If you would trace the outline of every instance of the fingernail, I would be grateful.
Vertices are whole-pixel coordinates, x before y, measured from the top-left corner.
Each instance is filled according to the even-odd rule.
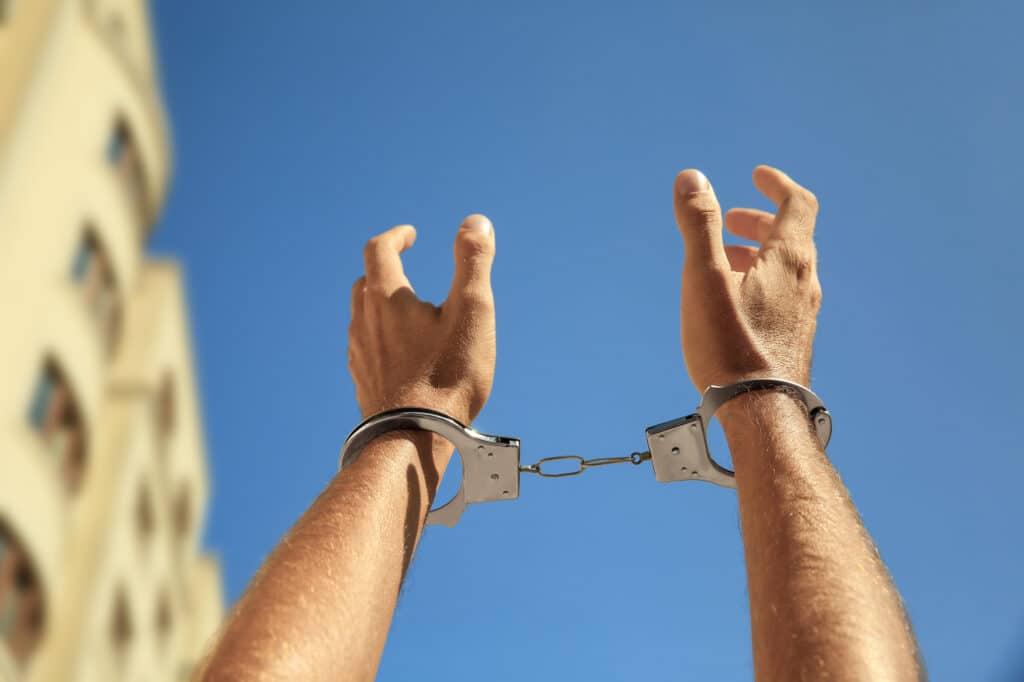
[[[680,172],[676,179],[676,187],[678,192],[683,195],[699,192],[707,191],[710,187],[710,183],[704,174],[698,170],[694,169],[688,169]]]
[[[474,214],[467,217],[461,225],[461,229],[472,232],[477,232],[483,234],[489,234],[493,229],[492,223],[487,217],[480,214]]]

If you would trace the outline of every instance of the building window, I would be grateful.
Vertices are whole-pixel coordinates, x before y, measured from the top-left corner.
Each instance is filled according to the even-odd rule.
[[[155,405],[155,417],[157,434],[162,446],[170,437],[174,429],[176,420],[175,389],[173,377],[170,373],[166,373],[161,381],[157,393]]]
[[[86,456],[86,439],[84,425],[69,384],[64,375],[52,360],[47,360],[42,367],[29,408],[29,421],[57,465],[66,490],[70,493],[76,492],[81,482]]]
[[[106,153],[107,162],[117,174],[140,220],[145,221],[147,214],[148,199],[146,195],[145,175],[136,141],[129,128],[123,119],[117,119],[108,141]]]
[[[44,612],[41,588],[34,565],[18,540],[5,523],[0,519],[0,638],[7,646],[11,656],[16,663],[23,666],[33,654],[41,638],[44,625]]]
[[[117,588],[114,602],[112,608],[110,624],[110,634],[112,647],[117,657],[125,657],[130,646],[134,635],[134,627],[126,590],[123,585]]]
[[[136,502],[135,517],[137,534],[142,545],[147,545],[153,534],[155,526],[155,515],[152,495],[148,484],[143,483],[139,490],[138,496]]]
[[[122,321],[122,303],[112,265],[107,251],[102,246],[92,229],[86,228],[72,263],[72,277],[80,286],[87,306],[99,326],[108,353],[112,353],[115,349]]]
[[[179,539],[183,539],[187,537],[191,529],[192,518],[191,499],[190,489],[186,483],[182,482],[179,486],[174,501],[173,512],[175,532]]]
[[[155,628],[161,645],[165,645],[173,627],[173,615],[170,602],[166,588],[161,590],[155,614]]]
[[[125,30],[124,27],[124,22],[120,14],[116,13],[113,13],[108,17],[107,22],[108,30],[113,39],[119,43],[123,42]]]

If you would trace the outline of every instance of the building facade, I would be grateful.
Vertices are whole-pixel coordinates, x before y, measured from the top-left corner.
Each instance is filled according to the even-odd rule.
[[[166,196],[171,160],[168,126],[161,99],[146,0],[0,0],[0,521],[0,680],[59,682],[186,680],[222,619],[223,605],[219,564],[199,547],[209,490],[204,445],[181,271],[174,262],[147,257],[144,247]]]

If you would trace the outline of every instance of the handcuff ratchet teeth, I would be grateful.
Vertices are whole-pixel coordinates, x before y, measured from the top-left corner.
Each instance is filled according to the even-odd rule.
[[[701,480],[728,488],[736,488],[734,473],[713,460],[708,449],[706,429],[713,415],[723,403],[741,393],[768,388],[782,388],[805,404],[822,447],[827,447],[832,435],[832,417],[818,396],[804,386],[784,379],[765,378],[748,380],[725,386],[711,386],[705,391],[696,413],[648,427],[645,431],[649,452],[635,452],[628,456],[585,459],[577,454],[547,457],[527,466],[520,465],[520,441],[515,438],[483,434],[440,412],[418,407],[392,409],[369,417],[354,429],[344,443],[339,462],[339,470],[351,464],[369,442],[388,432],[404,430],[421,430],[436,433],[449,441],[462,458],[462,482],[455,496],[443,506],[430,510],[425,521],[429,525],[455,526],[468,504],[518,499],[520,474],[531,473],[548,479],[578,475],[590,468],[622,463],[640,464],[651,459],[657,482]],[[562,473],[543,470],[546,463],[574,461],[577,468]]]

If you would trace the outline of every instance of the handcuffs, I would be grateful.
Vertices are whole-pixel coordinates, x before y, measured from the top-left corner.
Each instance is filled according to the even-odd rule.
[[[561,477],[582,473],[586,468],[628,461],[636,465],[649,459],[652,463],[656,480],[662,482],[701,480],[728,488],[736,488],[734,473],[718,464],[711,456],[707,442],[707,426],[721,404],[742,393],[769,388],[783,388],[805,404],[822,447],[827,447],[832,433],[832,418],[820,398],[808,388],[794,382],[777,378],[762,378],[739,382],[725,386],[712,385],[705,391],[695,413],[648,427],[645,431],[649,452],[636,452],[629,456],[587,460],[575,455],[547,457],[530,466],[520,466],[520,441],[515,438],[483,434],[440,412],[425,408],[414,407],[393,409],[370,416],[352,431],[343,445],[339,462],[339,470],[351,465],[369,442],[387,432],[402,430],[421,430],[436,433],[449,441],[460,454],[462,461],[462,480],[458,491],[448,503],[429,511],[425,523],[454,527],[469,504],[518,499],[520,473],[531,473],[546,477]],[[543,473],[543,463],[557,460],[577,460],[578,470],[565,473]]]

